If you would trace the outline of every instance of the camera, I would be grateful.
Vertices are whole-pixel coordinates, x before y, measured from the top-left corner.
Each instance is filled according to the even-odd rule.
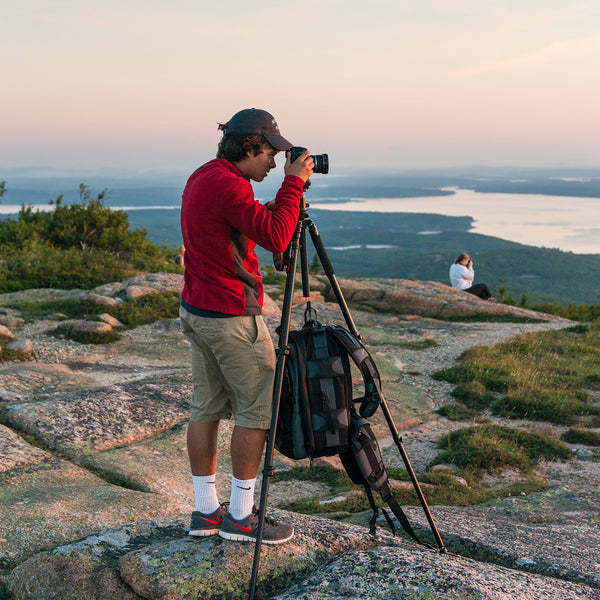
[[[311,155],[314,161],[314,167],[313,172],[316,173],[327,174],[329,169],[329,163],[327,154],[323,154],[319,155]],[[290,162],[294,162],[299,156],[307,150],[305,147],[294,146],[289,149],[290,157]]]

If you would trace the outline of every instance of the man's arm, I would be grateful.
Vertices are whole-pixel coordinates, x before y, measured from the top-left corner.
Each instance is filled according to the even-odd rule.
[[[268,207],[255,201],[250,185],[246,193],[237,197],[232,196],[232,202],[228,209],[228,217],[232,225],[258,245],[271,252],[283,252],[289,243],[298,220],[300,200],[304,191],[304,185],[312,173],[314,166],[314,161],[307,150],[292,164],[288,155],[284,169],[285,173],[285,178],[276,196],[275,200],[270,202]]]

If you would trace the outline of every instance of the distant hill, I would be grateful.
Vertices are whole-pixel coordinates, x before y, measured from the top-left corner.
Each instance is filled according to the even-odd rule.
[[[310,208],[310,214],[316,224],[337,274],[347,277],[372,277],[413,278],[448,283],[448,267],[462,250],[469,252],[475,260],[476,282],[486,282],[492,290],[502,287],[518,302],[524,294],[529,303],[547,302],[596,304],[600,302],[600,255],[584,255],[525,245],[469,232],[474,222],[470,216],[454,217],[431,214],[360,212],[319,210]],[[545,169],[470,167],[429,170],[399,170],[395,172],[368,170],[337,173],[333,161],[330,175],[315,177],[309,193],[309,201],[335,203],[346,199],[361,198],[393,198],[450,195],[441,188],[454,187],[485,192],[541,194],[576,197],[600,197],[600,170],[575,168]],[[3,204],[45,204],[63,192],[65,205],[78,199],[78,183],[85,181],[97,191],[107,187],[106,205],[111,206],[127,206],[131,228],[146,227],[150,240],[174,247],[180,246],[179,209],[181,193],[187,177],[184,173],[131,175],[121,173],[69,176],[42,169],[30,172],[0,169],[0,181],[6,180],[6,193],[2,200]],[[255,186],[257,197],[264,200],[274,197],[281,178],[274,176]],[[271,261],[268,253],[258,250],[263,261]],[[309,261],[315,253],[310,247]]]
[[[496,296],[501,287],[518,302],[524,294],[529,303],[549,302],[563,304],[598,304],[600,300],[600,255],[583,255],[552,249],[529,246],[462,230],[465,222],[437,215],[390,213],[366,213],[321,211],[315,210],[310,211],[336,274],[345,277],[373,277],[427,280],[448,283],[449,266],[461,251],[467,251],[473,257],[475,265],[475,282],[485,282]],[[261,260],[268,262],[272,259],[269,254],[259,248]],[[309,264],[315,253],[312,243],[308,243]],[[404,229],[417,224],[418,228],[408,231]]]

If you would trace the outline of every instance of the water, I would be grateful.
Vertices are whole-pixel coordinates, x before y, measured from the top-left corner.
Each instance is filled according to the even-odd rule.
[[[473,232],[534,246],[554,248],[584,254],[600,254],[600,198],[595,198],[506,193],[482,193],[460,188],[442,188],[456,192],[452,195],[406,198],[356,199],[346,202],[308,201],[313,208],[336,210],[390,212],[433,213],[454,216],[471,216],[474,220]],[[112,198],[111,208],[137,212],[139,222],[144,220],[143,214],[137,211],[179,210],[180,194],[171,192],[155,199],[156,205],[147,205],[141,197],[138,204],[130,201],[134,198],[124,191],[122,198]],[[21,204],[0,204],[0,215],[14,215],[20,210]],[[35,203],[32,208],[42,210],[53,210],[52,205]],[[178,228],[178,218],[174,215],[172,226]],[[176,231],[174,237],[180,234]]]
[[[595,198],[499,193],[481,193],[466,189],[452,188],[442,188],[454,191],[455,195],[428,197],[372,199],[358,199],[342,203],[309,202],[311,206],[318,209],[361,211],[425,213],[441,214],[451,216],[471,216],[474,220],[473,232],[534,246],[552,248],[584,254],[600,254],[600,198]]]

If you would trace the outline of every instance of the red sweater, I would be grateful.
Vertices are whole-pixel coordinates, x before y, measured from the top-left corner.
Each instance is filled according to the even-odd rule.
[[[271,252],[280,253],[287,249],[299,217],[299,206],[303,191],[303,180],[295,176],[286,176],[276,196],[276,207],[270,212],[255,199],[250,181],[244,178],[233,164],[223,159],[215,159],[202,166],[190,176],[182,196],[181,224],[185,253],[184,257],[185,265],[183,299],[193,307],[236,315],[261,315],[263,300],[262,278],[258,270],[259,263],[254,248],[257,244]]]

